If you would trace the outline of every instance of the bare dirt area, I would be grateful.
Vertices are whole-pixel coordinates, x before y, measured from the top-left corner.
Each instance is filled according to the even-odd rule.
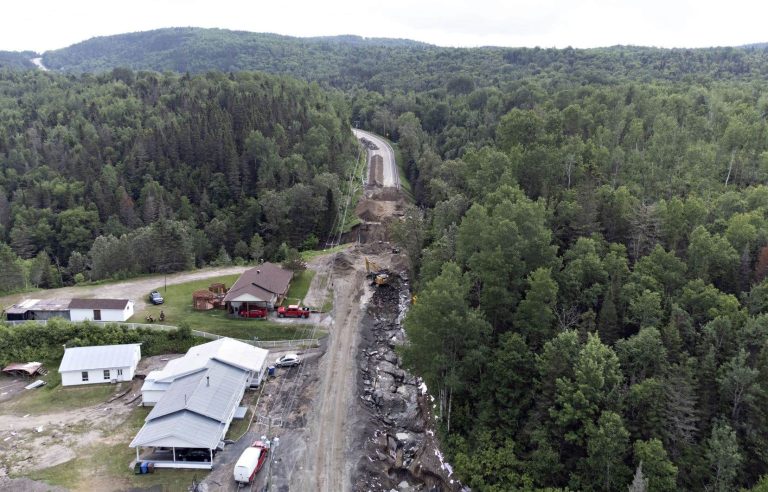
[[[18,302],[22,299],[91,298],[95,297],[104,298],[132,299],[135,303],[135,311],[140,311],[146,307],[146,298],[149,292],[166,282],[170,285],[179,284],[202,279],[241,273],[251,267],[245,266],[232,266],[219,268],[208,268],[194,271],[171,274],[166,277],[162,275],[157,275],[124,281],[116,283],[58,288],[0,297],[0,308],[10,306]]]
[[[271,490],[281,490],[274,485],[282,481],[282,474],[284,469],[295,466],[295,449],[302,449],[297,441],[295,436],[303,436],[312,398],[312,389],[317,385],[318,377],[317,368],[324,348],[298,352],[303,361],[299,367],[285,368],[277,368],[274,376],[265,381],[250,405],[253,417],[247,431],[241,436],[233,436],[237,441],[230,444],[216,456],[213,470],[202,483],[202,488],[207,491],[226,492],[242,490],[234,480],[233,475],[234,466],[242,452],[256,440],[269,440],[274,444],[271,451],[274,462],[270,459],[256,476],[249,490],[262,491],[268,482],[272,486]],[[270,360],[274,360],[284,354],[284,351],[270,353]]]
[[[24,387],[34,381],[34,378],[15,377],[4,376],[0,376],[0,403],[10,400],[19,395],[24,391]]]
[[[137,405],[143,380],[137,378],[129,383],[120,383],[114,386],[114,390],[106,400],[96,405],[49,413],[20,415],[6,413],[0,414],[0,479],[8,474],[22,475],[34,470],[52,467],[75,458],[79,450],[95,444],[112,442],[126,418]],[[166,361],[179,355],[173,354],[166,356],[159,356],[142,359],[138,370],[145,372],[162,367]],[[32,481],[26,481],[24,486],[30,486],[29,490],[34,490]],[[60,490],[51,487],[42,490]],[[4,483],[0,480],[0,491]],[[28,490],[24,488],[17,488],[13,490]],[[63,392],[69,389],[60,388]]]
[[[274,461],[268,473],[271,490],[296,491],[401,490],[455,490],[459,486],[451,481],[450,468],[444,465],[437,441],[429,427],[429,395],[419,389],[420,382],[400,368],[394,346],[405,338],[400,324],[410,297],[405,273],[408,267],[408,259],[393,253],[386,234],[386,220],[395,220],[405,203],[397,189],[369,191],[358,207],[370,234],[349,250],[336,254],[317,266],[320,272],[327,268],[326,286],[331,286],[334,301],[328,338],[312,384],[302,390],[308,410],[305,427],[281,428],[279,447],[273,453]],[[365,258],[391,270],[396,281],[393,286],[374,287],[365,270]]]

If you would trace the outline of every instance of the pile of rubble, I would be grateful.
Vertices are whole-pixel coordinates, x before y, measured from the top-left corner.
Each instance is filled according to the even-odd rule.
[[[460,485],[450,477],[452,471],[443,461],[433,432],[428,429],[428,417],[432,403],[423,382],[402,369],[396,347],[404,342],[405,334],[400,323],[410,300],[407,281],[396,275],[390,284],[376,289],[368,305],[368,311],[363,323],[363,333],[358,356],[359,368],[358,380],[359,398],[371,417],[366,429],[367,438],[353,478],[354,490],[376,490],[400,492],[458,490]]]

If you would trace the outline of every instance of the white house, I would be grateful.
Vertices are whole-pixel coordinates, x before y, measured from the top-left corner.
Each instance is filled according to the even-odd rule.
[[[67,348],[59,368],[59,373],[61,374],[62,386],[82,385],[86,384],[109,383],[115,381],[132,381],[138,363],[141,357],[140,344],[124,344],[122,345],[114,345],[83,347]]]
[[[175,379],[168,387],[147,417],[143,426],[129,446],[136,449],[136,461],[142,461],[142,451],[145,452],[144,460],[154,463],[155,468],[180,468],[211,469],[213,464],[213,453],[224,439],[249,383],[250,371],[225,363],[213,358],[206,358],[204,365]]]
[[[218,340],[191,347],[183,357],[169,361],[163,369],[158,371],[153,371],[148,374],[142,387],[142,405],[147,406],[153,406],[157,404],[175,380],[199,371],[207,365],[211,359],[239,369],[247,373],[247,381],[249,386],[259,386],[266,372],[268,366],[267,361],[268,351],[230,338],[223,338]]]
[[[127,299],[72,299],[69,305],[70,321],[108,321],[123,322],[128,320],[134,313],[134,302]]]

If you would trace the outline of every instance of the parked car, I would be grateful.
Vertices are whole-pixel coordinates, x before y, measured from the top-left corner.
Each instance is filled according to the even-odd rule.
[[[181,461],[193,461],[200,462],[198,461],[206,462],[210,461],[211,457],[211,452],[206,449],[193,448],[189,449],[182,449],[177,451],[177,458],[181,459]]]
[[[290,353],[278,358],[274,364],[278,367],[290,367],[299,365],[301,362],[301,360],[297,354],[293,353]]]
[[[251,308],[247,310],[242,308],[238,313],[240,317],[249,318],[267,318],[267,308]]]
[[[308,307],[304,307],[297,305],[290,305],[288,306],[280,306],[278,309],[278,316],[282,318],[285,317],[289,317],[300,318],[298,317],[308,318],[310,314],[310,310]]]
[[[152,304],[156,305],[163,304],[164,300],[160,293],[156,291],[152,291],[149,295],[149,300]]]

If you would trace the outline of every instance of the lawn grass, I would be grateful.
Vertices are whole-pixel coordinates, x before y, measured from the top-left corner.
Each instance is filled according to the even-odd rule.
[[[347,249],[351,246],[351,242],[350,244],[342,244],[329,248],[322,250],[310,250],[301,252],[301,257],[305,262],[322,255],[336,253]]]
[[[30,478],[74,490],[98,490],[108,483],[111,490],[120,490],[138,487],[142,488],[161,487],[157,490],[185,491],[193,480],[201,480],[209,472],[202,470],[187,470],[157,469],[154,474],[136,475],[128,466],[135,457],[135,450],[128,447],[131,439],[142,426],[147,415],[151,409],[146,407],[136,407],[129,415],[120,430],[124,438],[118,444],[102,444],[89,446],[78,451],[76,459],[47,469],[35,471],[29,474]]]
[[[60,375],[56,369],[61,361],[43,364],[49,368],[49,373],[41,378],[47,382],[46,386],[30,390],[26,390],[18,397],[9,402],[3,404],[3,411],[18,415],[51,413],[60,410],[67,410],[95,405],[106,400],[110,396],[124,386],[120,385],[99,384],[65,387],[61,386],[61,380]]]
[[[253,413],[253,411],[249,408],[246,413],[243,419],[233,419],[227,432],[225,439],[236,440],[243,436],[247,430]]]
[[[147,315],[151,314],[156,320],[161,310],[165,313],[166,318],[164,323],[176,326],[183,322],[187,323],[191,329],[242,339],[277,340],[304,338],[308,332],[307,325],[278,323],[264,320],[253,319],[233,318],[228,317],[226,311],[218,309],[207,311],[197,311],[192,309],[192,293],[197,290],[205,290],[213,283],[224,283],[227,287],[231,287],[240,275],[228,275],[189,282],[156,289],[164,296],[164,304],[159,306],[150,305],[146,309],[136,312],[129,322],[144,323]]]
[[[306,269],[293,274],[294,276],[292,280],[287,294],[282,304],[282,305],[286,306],[290,304],[301,304],[309,289],[310,284],[316,273],[315,271]]]

